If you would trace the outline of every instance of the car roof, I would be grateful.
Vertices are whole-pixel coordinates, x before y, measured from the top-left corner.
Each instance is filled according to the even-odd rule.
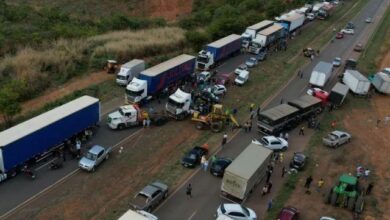
[[[336,130],[332,132],[330,133],[332,133],[339,136],[339,135],[347,133],[342,131]]]
[[[229,212],[234,211],[242,212],[242,210],[243,210],[241,205],[240,204],[232,203],[223,203],[222,205],[224,206],[225,210],[228,210]]]
[[[98,154],[101,150],[105,150],[103,149],[105,148],[99,145],[95,145],[88,151],[94,154]]]
[[[292,207],[286,207],[284,208],[280,211],[278,219],[283,220],[292,220],[292,217],[297,213],[297,209]]]
[[[273,136],[265,136],[262,138],[269,140],[267,141],[279,140],[277,137]]]
[[[146,186],[139,192],[141,193],[150,197],[150,196],[158,190],[160,189],[150,184]]]

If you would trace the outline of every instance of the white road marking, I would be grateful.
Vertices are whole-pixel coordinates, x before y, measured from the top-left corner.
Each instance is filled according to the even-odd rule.
[[[194,211],[192,215],[187,219],[190,220],[194,217],[197,212],[198,211]]]
[[[41,169],[46,166],[52,162],[56,160],[56,159],[57,158],[53,159],[42,165],[35,169],[35,171],[37,171]]]

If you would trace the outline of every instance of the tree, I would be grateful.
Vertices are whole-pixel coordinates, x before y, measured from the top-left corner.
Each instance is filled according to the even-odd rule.
[[[6,127],[10,127],[12,125],[12,121],[13,117],[21,111],[21,106],[19,102],[19,96],[18,92],[16,92],[14,88],[12,88],[11,84],[9,84],[4,86],[4,87],[0,89],[0,113],[2,116],[6,125]]]
[[[191,45],[191,47],[195,50],[193,51],[197,51],[201,50],[202,46],[209,40],[209,36],[205,32],[193,31],[189,31],[187,32],[186,32],[185,36],[187,40]]]

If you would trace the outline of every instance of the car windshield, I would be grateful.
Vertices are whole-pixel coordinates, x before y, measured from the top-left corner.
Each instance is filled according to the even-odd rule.
[[[245,207],[241,206],[242,209],[246,216],[249,216],[250,215],[249,210]]]
[[[201,63],[208,63],[208,57],[206,56],[204,57],[198,56],[197,61]]]
[[[189,154],[188,154],[186,158],[190,160],[191,160],[195,161],[197,157],[196,154],[192,153],[191,153]]]
[[[87,159],[95,161],[97,157],[97,155],[90,152],[87,152],[87,154],[85,156]]]
[[[118,111],[122,116],[125,115],[122,109],[120,108],[119,107]]]
[[[332,140],[337,140],[338,136],[332,133],[330,133],[329,135],[328,133],[328,138]]]
[[[236,78],[240,81],[244,81],[245,79],[243,77],[239,76]]]
[[[267,139],[265,138],[263,138],[259,141],[264,145],[269,145],[269,143]]]

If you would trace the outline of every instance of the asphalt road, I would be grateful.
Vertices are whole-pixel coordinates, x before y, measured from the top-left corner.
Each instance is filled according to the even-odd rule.
[[[155,210],[155,214],[162,220],[169,219],[215,219],[214,215],[219,205],[223,202],[230,202],[220,196],[221,179],[210,175],[208,172],[197,170],[179,189],[171,194],[166,201]],[[336,55],[344,60],[351,57],[357,58],[358,54],[352,51],[356,43],[361,42],[364,44],[368,39],[369,35],[374,31],[376,25],[389,3],[388,1],[374,0],[370,0],[363,9],[352,21],[356,26],[354,35],[346,36],[344,39],[336,40],[328,45],[320,52],[320,56],[316,57],[315,60],[303,68],[304,76],[302,80],[297,77],[292,79],[286,87],[281,90],[271,101],[266,104],[266,108],[272,107],[280,103],[281,99],[288,100],[298,97],[306,92],[311,71],[319,61],[326,61],[331,62]],[[237,156],[249,143],[253,137],[259,137],[259,134],[252,130],[251,134],[241,131],[226,145],[218,152],[217,156],[233,158]],[[293,151],[302,151],[305,147],[312,131],[307,132],[309,135],[297,137],[297,131],[293,131],[290,135],[290,148],[286,154],[286,162],[290,159]],[[258,196],[253,195],[243,204],[255,210],[261,220],[264,216],[264,208],[266,205],[266,201]],[[337,80],[337,74],[342,72],[340,69],[336,69],[332,77],[324,88],[329,91]],[[185,189],[188,183],[192,184],[193,192],[192,190],[193,198],[188,200],[185,194]],[[369,16],[374,17],[374,24],[367,24],[363,21]],[[274,184],[273,188],[274,192],[281,184]],[[253,194],[259,193],[255,191]]]

